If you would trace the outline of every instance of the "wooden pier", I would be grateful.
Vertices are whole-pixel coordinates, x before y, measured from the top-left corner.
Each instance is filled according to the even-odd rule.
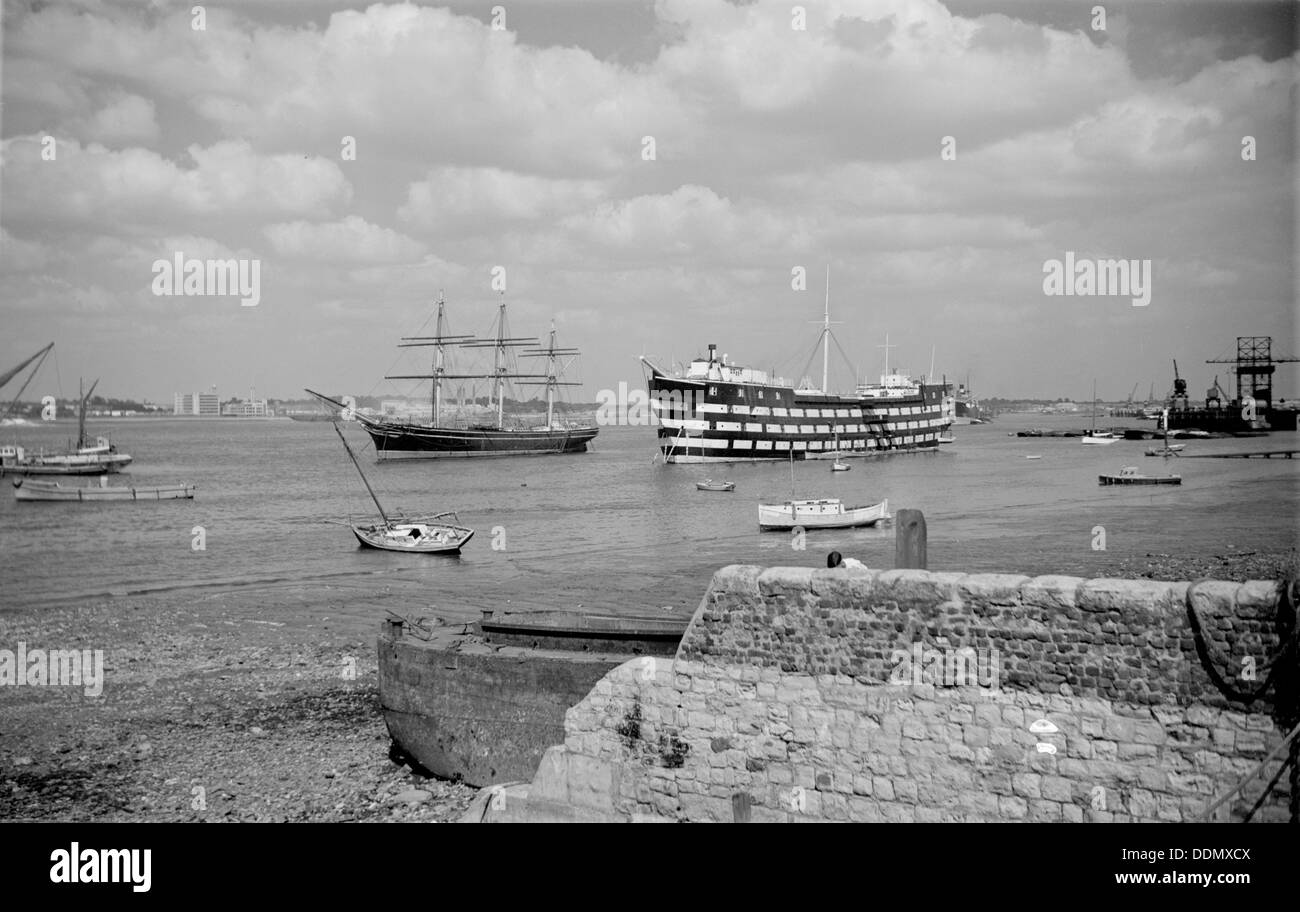
[[[1278,457],[1288,459],[1294,458],[1296,454],[1300,454],[1300,450],[1277,450],[1273,451],[1263,451],[1208,454],[1178,454],[1184,459],[1207,458],[1218,458],[1222,459],[1235,458],[1247,459],[1252,458],[1267,458]]]

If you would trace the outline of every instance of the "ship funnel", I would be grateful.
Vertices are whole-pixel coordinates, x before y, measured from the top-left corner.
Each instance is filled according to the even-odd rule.
[[[712,363],[716,360],[716,344],[710,343],[708,344],[709,356],[709,362]]]

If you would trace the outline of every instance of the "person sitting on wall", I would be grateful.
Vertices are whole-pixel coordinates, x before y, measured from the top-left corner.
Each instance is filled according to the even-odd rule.
[[[858,560],[853,558],[845,558],[837,551],[831,551],[827,558],[827,567],[830,568],[842,567],[846,569],[867,569],[865,564]]]

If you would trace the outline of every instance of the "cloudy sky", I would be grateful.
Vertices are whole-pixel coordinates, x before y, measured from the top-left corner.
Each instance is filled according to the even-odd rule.
[[[734,360],[800,377],[816,342],[829,264],[832,317],[854,373],[878,374],[886,333],[897,365],[913,370],[968,376],[983,396],[1088,396],[1095,376],[1103,399],[1169,388],[1173,357],[1198,392],[1218,369],[1200,362],[1232,352],[1236,335],[1273,335],[1275,350],[1296,354],[1296,20],[1292,3],[1105,3],[1105,30],[1094,29],[1096,3],[989,0],[758,0],[547,0],[368,5],[337,0],[250,0],[207,4],[198,30],[190,1],[3,0],[0,371],[54,340],[63,394],[83,375],[101,378],[102,393],[170,401],[173,392],[217,384],[224,395],[296,396],[304,386],[371,395],[418,389],[382,376],[418,367],[393,345],[422,327],[443,291],[455,333],[485,333],[494,315],[493,267],[504,267],[514,334],[543,333],[554,318],[562,342],[582,348],[580,397],[642,379],[636,356],[682,361],[714,342]],[[235,296],[155,296],[153,263],[183,256],[260,260],[261,303],[243,308]],[[1128,296],[1045,296],[1044,261],[1078,257],[1152,261],[1151,304],[1135,308]],[[1281,368],[1278,393],[1300,394],[1300,369]],[[837,355],[831,369],[846,386],[852,372]],[[792,289],[794,268],[807,270],[807,290]]]

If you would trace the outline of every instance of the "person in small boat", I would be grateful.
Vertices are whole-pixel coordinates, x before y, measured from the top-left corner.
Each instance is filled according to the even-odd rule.
[[[408,534],[414,540],[418,540],[422,534],[420,528],[411,528]]]

